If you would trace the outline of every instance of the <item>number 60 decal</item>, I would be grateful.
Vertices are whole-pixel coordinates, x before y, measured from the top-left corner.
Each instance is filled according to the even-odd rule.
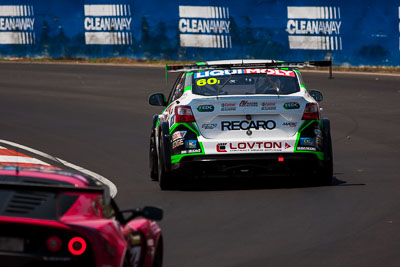
[[[209,78],[207,79],[203,79],[197,80],[196,84],[199,86],[203,86],[207,84],[212,85],[216,84],[220,84],[220,80],[219,80],[215,78]]]

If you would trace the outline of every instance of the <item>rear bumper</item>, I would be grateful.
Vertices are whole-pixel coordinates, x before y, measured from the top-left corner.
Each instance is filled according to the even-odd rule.
[[[284,176],[298,174],[309,174],[318,171],[322,166],[323,162],[319,160],[316,154],[312,153],[259,153],[257,154],[211,155],[188,156],[183,158],[179,163],[172,163],[171,170],[178,174],[194,176],[253,176],[257,177],[270,176]]]

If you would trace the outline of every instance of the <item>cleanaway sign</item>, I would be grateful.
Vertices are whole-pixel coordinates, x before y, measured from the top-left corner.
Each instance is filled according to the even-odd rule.
[[[127,45],[132,44],[131,23],[132,23],[131,10],[130,5],[115,4],[103,5],[98,4],[94,5],[84,5],[84,13],[85,17],[84,21],[85,35],[85,45]]]
[[[287,6],[287,19],[288,17],[287,27],[289,46],[290,49],[317,50],[342,50],[342,39],[340,35],[341,19],[340,7],[332,6]]]
[[[11,45],[11,44],[16,45],[34,44],[35,42],[34,24],[35,22],[33,6],[31,5],[0,5],[0,44]]]
[[[179,16],[180,46],[185,47],[219,48],[232,48],[232,43],[230,35],[229,7],[211,6],[179,6]]]

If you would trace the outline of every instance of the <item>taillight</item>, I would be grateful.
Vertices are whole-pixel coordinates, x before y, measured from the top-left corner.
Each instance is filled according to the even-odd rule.
[[[307,103],[303,114],[302,120],[319,120],[319,108],[317,103]]]
[[[62,240],[57,236],[50,236],[46,241],[46,246],[49,251],[54,252],[58,252],[61,248],[62,244]]]
[[[176,106],[175,109],[175,121],[176,123],[181,122],[193,122],[195,121],[192,110],[191,110],[190,106]]]
[[[68,246],[69,252],[74,255],[78,256],[84,253],[87,247],[86,242],[83,238],[79,237],[74,237],[69,241]]]

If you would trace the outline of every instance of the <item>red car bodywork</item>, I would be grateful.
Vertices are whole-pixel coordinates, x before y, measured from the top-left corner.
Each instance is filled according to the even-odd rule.
[[[80,266],[80,258],[85,259],[85,266],[119,267],[124,266],[162,266],[162,242],[161,231],[156,222],[146,219],[133,219],[127,222],[122,219],[115,202],[111,199],[109,203],[105,203],[106,196],[98,192],[67,192],[62,194],[74,197],[74,201],[70,203],[65,211],[54,218],[48,218],[30,217],[20,212],[22,208],[18,206],[19,202],[9,204],[7,209],[0,210],[0,229],[10,229],[5,233],[0,231],[0,241],[2,236],[23,238],[25,243],[23,251],[7,251],[0,243],[0,262],[6,263],[12,266],[71,266],[69,265]],[[28,160],[36,163],[16,163],[10,162],[9,154],[22,157],[34,158],[29,155],[18,153],[11,149],[0,147],[0,155],[8,155],[5,162],[0,162],[0,181],[13,181],[13,179],[24,182],[35,181],[35,183],[52,184],[60,183],[77,188],[87,188],[95,186],[99,187],[99,181],[92,181],[90,177],[81,173],[63,169],[60,165],[53,162],[45,161],[40,157],[36,160]],[[87,247],[81,255],[73,255],[69,246],[73,237],[83,238],[87,242]],[[61,241],[61,248],[54,253],[45,242],[50,242],[49,238],[57,235],[66,236]],[[27,242],[38,244],[27,251]],[[15,212],[16,216],[9,216]],[[35,233],[40,233],[31,238]],[[20,192],[16,190],[14,194]],[[54,201],[51,197],[49,201]],[[78,246],[78,250],[82,248]]]

